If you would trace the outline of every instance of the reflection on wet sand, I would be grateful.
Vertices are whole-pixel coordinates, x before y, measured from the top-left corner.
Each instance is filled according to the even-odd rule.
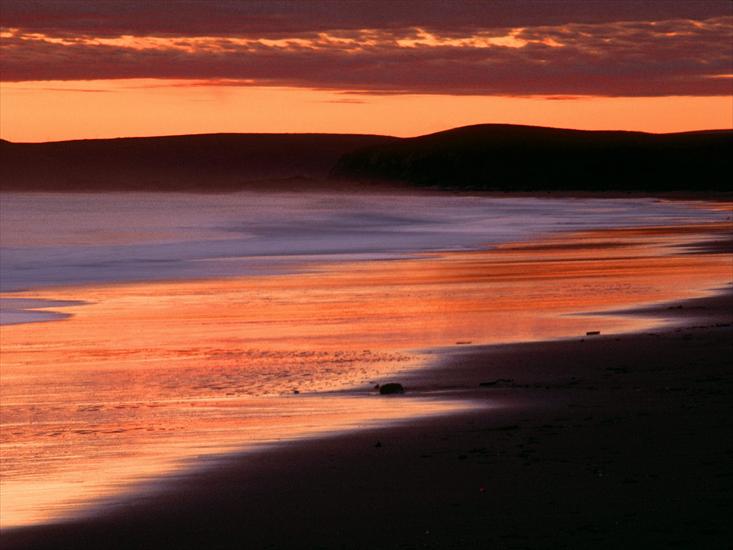
[[[198,281],[94,286],[36,291],[13,296],[33,300],[77,300],[84,303],[58,309],[72,316],[64,321],[2,326],[2,515],[3,527],[38,522],[64,514],[95,498],[116,493],[130,483],[166,474],[197,457],[237,449],[250,442],[265,442],[354,427],[369,422],[444,411],[461,405],[426,399],[383,399],[362,394],[312,395],[354,387],[365,389],[421,362],[421,349],[467,342],[479,344],[536,340],[585,334],[589,330],[608,332],[643,329],[655,321],[638,317],[581,315],[639,304],[696,296],[731,280],[731,259],[727,254],[687,254],[684,245],[730,233],[732,224],[719,224],[599,231],[503,246],[487,251],[436,253],[398,260],[306,266],[297,274]]]

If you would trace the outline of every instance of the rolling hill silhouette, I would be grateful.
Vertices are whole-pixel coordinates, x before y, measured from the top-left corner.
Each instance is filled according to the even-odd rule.
[[[114,191],[118,190],[163,191],[227,191],[272,185],[306,187],[317,181],[324,181],[336,162],[345,153],[370,145],[388,143],[396,138],[369,135],[305,134],[206,134],[200,135],[82,140],[41,143],[0,143],[0,189],[7,191]]]
[[[668,134],[610,131],[586,131],[511,125],[476,125],[372,146],[343,156],[332,172],[332,177],[363,181],[378,180],[407,182],[414,185],[455,189],[517,191],[580,190],[587,191],[638,190],[645,191],[690,190],[731,190],[733,130],[721,130]]]
[[[335,186],[357,183],[364,186],[376,182],[406,183],[415,186],[459,190],[534,191],[731,191],[733,130],[717,130],[668,134],[610,131],[585,131],[526,126],[488,124],[464,127],[413,138],[366,135],[316,134],[222,134],[89,140],[41,143],[13,143],[0,140],[0,189],[7,191],[104,191],[125,190],[213,192],[268,188],[310,189],[321,185],[328,179]]]

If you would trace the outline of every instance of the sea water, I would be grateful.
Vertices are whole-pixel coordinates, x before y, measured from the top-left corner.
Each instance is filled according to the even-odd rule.
[[[187,470],[204,458],[258,444],[353,428],[407,417],[444,412],[468,405],[439,399],[379,399],[370,388],[426,363],[422,350],[444,346],[534,340],[583,334],[589,325],[604,332],[632,330],[650,321],[611,316],[591,319],[574,314],[688,296],[727,280],[730,266],[725,257],[684,254],[682,237],[663,228],[723,224],[727,214],[698,204],[647,199],[513,198],[438,194],[242,193],[220,195],[114,194],[4,194],[0,199],[0,285],[2,364],[0,385],[1,443],[0,513],[3,527],[56,520],[115,499],[140,483]]]
[[[663,225],[711,221],[711,213],[689,203],[664,201],[649,198],[625,199],[588,199],[498,198],[483,196],[320,193],[278,193],[246,192],[220,195],[143,193],[73,194],[3,194],[0,203],[0,291],[5,292],[53,286],[253,275],[296,270],[314,262],[395,258],[427,251],[476,249],[562,231],[624,226]]]

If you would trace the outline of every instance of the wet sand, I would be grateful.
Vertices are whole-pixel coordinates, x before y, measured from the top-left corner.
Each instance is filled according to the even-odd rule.
[[[179,480],[173,488],[159,496],[131,501],[125,509],[92,520],[6,532],[3,537],[4,548],[143,548],[166,547],[189,548],[354,548],[547,547],[725,547],[733,535],[728,520],[732,507],[731,427],[732,378],[727,360],[732,347],[733,300],[730,294],[669,305],[658,314],[687,318],[693,326],[644,334],[489,347],[452,353],[439,368],[419,372],[406,381],[412,393],[446,391],[490,406],[470,413],[288,445],[221,464],[215,471]],[[478,384],[501,378],[513,381],[484,387]]]
[[[409,391],[406,397],[374,399],[409,399],[409,395],[446,396],[476,401],[475,411],[289,444],[242,457],[230,457],[205,472],[178,478],[159,494],[133,498],[116,510],[70,523],[4,531],[3,548],[608,548],[631,547],[727,548],[733,537],[729,516],[733,510],[733,377],[728,363],[733,351],[733,294],[728,290],[718,296],[671,303],[643,312],[685,323],[684,327],[618,336],[593,336],[557,341],[456,349],[433,367],[402,378]]]

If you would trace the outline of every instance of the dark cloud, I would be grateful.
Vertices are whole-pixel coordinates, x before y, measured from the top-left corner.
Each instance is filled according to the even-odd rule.
[[[733,7],[730,2],[625,2],[575,2],[505,1],[452,3],[440,2],[152,2],[4,1],[3,20],[6,28],[15,29],[4,38],[0,66],[3,81],[136,78],[191,79],[223,85],[285,85],[376,93],[445,93],[452,94],[657,96],[662,95],[726,95],[732,93],[733,79],[720,76],[733,74],[733,16],[719,16]],[[117,38],[121,35],[133,35],[133,41]],[[203,16],[204,5],[211,14]]]
[[[171,0],[3,0],[1,14],[3,26],[57,36],[65,35],[112,36],[128,35],[213,36],[262,36],[305,35],[334,30],[422,28],[445,35],[462,34],[484,28],[537,26],[584,22],[589,23],[683,19],[704,19],[733,14],[733,4],[728,0],[482,0],[450,1],[442,0]]]

